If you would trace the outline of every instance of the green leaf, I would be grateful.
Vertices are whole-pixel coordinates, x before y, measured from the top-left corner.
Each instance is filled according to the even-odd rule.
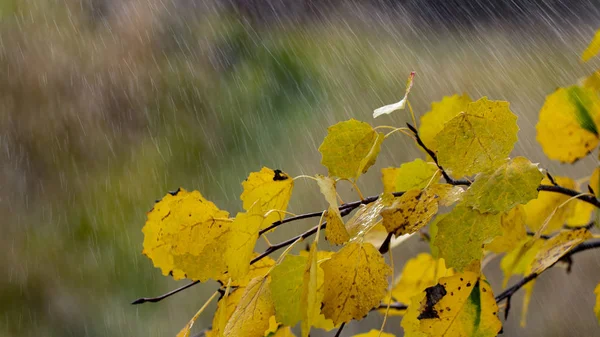
[[[440,165],[458,177],[471,175],[492,170],[503,164],[512,150],[517,139],[517,133],[519,129],[517,125],[517,117],[510,111],[508,102],[502,101],[491,101],[484,97],[477,101],[469,104],[466,111],[459,114],[444,125],[443,129],[435,138],[438,147],[437,152]]]
[[[486,243],[491,241],[494,237],[502,234],[502,229],[500,223],[500,214],[481,213],[468,207],[459,205],[452,210],[446,217],[438,223],[438,230],[434,243],[439,249],[439,257],[445,259],[448,268],[453,268],[459,271],[463,271],[472,262],[481,259],[483,251],[482,247]]]
[[[538,194],[537,188],[542,180],[543,176],[536,164],[532,164],[529,160],[523,157],[516,157],[497,168],[494,172],[488,173],[481,173],[477,175],[475,181],[468,189],[464,197],[464,203],[469,206],[482,212],[506,212],[519,204],[525,204],[531,200],[537,198]]]
[[[322,164],[328,168],[329,175],[345,179],[355,179],[363,173],[365,173],[375,162],[384,138],[383,133],[378,133],[367,123],[352,119],[350,120],[338,123],[328,128],[328,134],[319,148],[319,150],[322,155]]]
[[[278,322],[288,326],[293,326],[302,319],[301,299],[302,295],[305,269],[308,259],[304,256],[287,255],[282,262],[275,267],[270,274],[272,280],[270,284],[272,297],[275,308],[275,316]]]

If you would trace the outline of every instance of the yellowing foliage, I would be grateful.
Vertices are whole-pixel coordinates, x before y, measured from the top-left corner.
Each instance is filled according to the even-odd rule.
[[[545,242],[541,247],[537,254],[535,259],[532,264],[531,271],[539,274],[559,260],[563,256],[576,246],[588,239],[593,235],[585,228],[575,230],[569,231],[563,231]]]
[[[444,96],[440,102],[435,102],[431,104],[431,110],[422,116],[419,131],[420,136],[426,146],[433,151],[437,151],[437,142],[435,138],[438,133],[444,129],[444,125],[460,113],[466,111],[468,104],[472,102],[469,96],[465,94],[461,95]]]
[[[382,209],[381,214],[383,220],[383,224],[388,232],[398,236],[406,234],[411,234],[417,231],[427,224],[431,220],[438,210],[437,196],[427,189],[425,190],[414,189],[405,193],[400,197],[395,199],[391,205]]]
[[[211,202],[205,199],[198,191],[189,192],[180,188],[177,192],[168,194],[159,201],[148,214],[148,219],[143,229],[144,237],[144,246],[143,253],[151,259],[156,267],[161,268],[164,275],[172,275],[175,280],[186,278],[203,281],[210,279],[219,279],[227,270],[227,265],[224,259],[221,239],[225,238],[231,230],[231,223],[228,219],[229,213],[219,209]]]
[[[596,296],[596,302],[594,307],[594,311],[599,322],[600,322],[600,282],[596,287],[594,291],[594,292]]]
[[[561,228],[572,213],[572,206],[573,208],[576,200],[572,200],[565,204],[563,204],[569,200],[569,196],[545,191],[541,191],[536,199],[529,201],[524,207],[526,215],[526,223],[529,228],[534,231],[539,231],[544,225],[543,233],[551,233]],[[574,189],[576,184],[572,179],[564,177],[553,177],[557,184],[563,187]],[[541,184],[550,184],[549,178],[544,178]]]
[[[489,243],[485,245],[485,249],[489,250],[495,253],[509,252],[521,243],[520,242],[526,238],[527,232],[525,226],[526,216],[523,205],[518,205],[506,213],[502,214],[501,221],[500,221],[502,229],[502,235],[496,237]]]
[[[384,207],[391,205],[394,198],[392,194],[386,194],[381,195],[376,201],[367,205],[360,205],[354,215],[346,222],[346,229],[350,235],[351,241],[358,240],[362,240],[364,237],[378,222],[380,214]]]
[[[434,163],[426,162],[421,159],[416,159],[414,161],[402,164],[399,168],[388,168],[382,169],[382,179],[384,186],[384,193],[390,193],[400,191],[407,191],[413,189],[420,189],[424,188],[430,184],[435,183],[439,180],[440,175],[439,175],[437,167]]]
[[[251,173],[247,179],[242,184],[243,188],[243,192],[240,197],[243,202],[243,208],[247,211],[253,210],[264,215],[268,212],[274,210],[286,211],[294,185],[294,181],[284,172],[263,167],[261,171]],[[269,226],[274,222],[283,218],[282,213],[274,211],[270,213],[263,221],[261,229]]]
[[[268,278],[258,277],[252,280],[247,286],[238,304],[224,328],[224,335],[234,337],[263,337],[269,326],[270,317],[274,315],[275,311],[271,295]]]
[[[595,34],[592,40],[586,49],[583,53],[581,57],[584,62],[588,61],[590,59],[600,53],[600,30],[598,30]]]
[[[503,164],[512,150],[517,139],[517,133],[519,129],[517,125],[517,117],[510,111],[508,102],[502,101],[491,101],[484,97],[468,105],[466,111],[459,114],[444,124],[444,128],[434,137],[437,145],[437,152],[439,163],[457,177],[467,176],[492,170]]]
[[[462,271],[474,261],[480,260],[483,254],[483,248],[484,244],[490,242],[493,238],[502,234],[502,228],[500,222],[501,214],[481,213],[468,207],[458,205],[437,224],[437,232],[434,243],[439,248],[439,257],[444,258],[446,263],[449,268],[453,268],[458,271]]]
[[[382,332],[381,332],[378,330],[372,330],[368,332],[360,334],[354,335],[354,337],[394,337],[396,336],[390,333]]]
[[[402,322],[403,327],[408,336],[455,337],[471,336],[488,337],[496,337],[503,326],[497,316],[498,308],[490,285],[476,273],[466,272],[447,277],[441,278],[437,285],[428,288],[418,296],[414,297]]]
[[[537,188],[542,180],[543,175],[535,164],[523,157],[516,157],[497,168],[494,172],[478,174],[474,182],[467,191],[464,197],[465,204],[482,212],[506,212],[519,204],[524,204],[533,199],[537,198],[538,194]]]
[[[324,196],[329,205],[326,215],[327,226],[326,231],[326,238],[330,243],[338,245],[342,244],[348,241],[350,237],[342,219],[337,202],[337,196],[335,184],[335,179],[321,175],[317,175],[315,176],[321,192]]]
[[[330,176],[334,176],[345,179],[356,179],[362,174],[366,172],[370,166],[374,164],[385,136],[381,133],[377,133],[369,124],[352,119],[350,120],[338,123],[328,128],[328,134],[319,148],[322,155],[322,164],[327,167]]]
[[[323,305],[322,311],[326,318],[332,319],[335,325],[355,319],[359,319],[366,315],[373,308],[377,306],[385,295],[388,284],[387,278],[392,269],[385,263],[384,259],[374,246],[368,243],[363,244],[350,242],[321,265],[325,274]]]
[[[537,134],[536,138],[548,158],[570,163],[584,157],[598,145],[598,124],[600,120],[600,101],[597,95],[592,89],[576,86],[565,88],[560,88],[547,97],[545,102],[539,113],[539,119],[536,126]]]

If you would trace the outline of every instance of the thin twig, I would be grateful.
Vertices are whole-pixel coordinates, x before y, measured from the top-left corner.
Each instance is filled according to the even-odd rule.
[[[341,333],[343,329],[345,326],[345,322],[341,324],[335,335],[335,337],[337,337],[341,336]]]
[[[432,159],[436,165],[440,170],[443,176],[447,183],[455,186],[460,185],[468,186],[472,183],[470,181],[462,179],[453,179],[444,169],[439,163],[436,153],[430,149],[425,145],[420,137],[418,132],[416,128],[407,122],[407,127],[413,132],[417,142],[420,147],[427,152],[427,153]]]
[[[591,204],[600,209],[600,201],[595,197],[591,195],[585,194],[582,195],[581,192],[570,189],[557,185],[541,185],[536,189],[539,191],[543,191],[559,193],[565,195],[572,197],[575,197],[580,200]]]
[[[158,302],[179,292],[184,290],[197,284],[201,282],[199,281],[193,281],[193,282],[173,290],[157,297],[149,298],[141,298],[137,299],[130,304],[134,304],[132,305],[140,304],[148,302],[152,302],[153,303]]]

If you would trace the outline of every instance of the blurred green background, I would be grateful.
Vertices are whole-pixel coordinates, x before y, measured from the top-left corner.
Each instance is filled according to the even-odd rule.
[[[598,163],[591,157],[567,167],[547,160],[535,141],[535,121],[545,96],[559,86],[570,85],[600,65],[597,61],[582,65],[578,57],[600,24],[600,4],[585,1],[568,3],[518,1],[508,5],[468,1],[328,1],[58,0],[0,0],[0,218],[2,223],[0,241],[0,336],[174,336],[215,289],[215,284],[199,285],[158,304],[129,305],[137,297],[158,295],[183,284],[163,276],[141,253],[145,212],[168,191],[181,187],[200,190],[204,196],[234,214],[240,209],[241,180],[263,166],[282,169],[291,175],[326,173],[317,150],[329,125],[352,117],[378,125],[402,125],[411,118],[402,112],[372,120],[372,109],[399,100],[410,70],[418,72],[410,100],[418,116],[428,111],[430,103],[450,94],[467,92],[474,100],[482,96],[510,101],[512,110],[519,116],[520,140],[514,154],[527,156],[558,175],[587,176]],[[597,335],[598,327],[592,311],[594,286],[600,279],[600,256],[589,253],[577,257],[571,276],[560,270],[549,271],[536,285],[526,330],[518,327],[520,295],[504,330],[506,335],[532,336]],[[364,194],[377,194],[381,188],[379,168],[398,165],[421,155],[411,140],[399,134],[386,141],[377,163],[359,184]],[[297,213],[322,209],[324,204],[314,183],[298,181],[290,208]],[[416,238],[398,250],[397,266],[428,247]],[[291,224],[270,237],[273,241],[286,238],[314,223]],[[379,326],[382,317],[374,315],[361,324],[350,325],[345,335]],[[211,324],[209,311],[197,323],[198,332]],[[387,330],[401,334],[398,321],[391,320]],[[493,262],[487,277],[501,280]],[[356,198],[352,190],[343,186],[346,199]],[[495,291],[502,289],[499,281],[493,281]]]

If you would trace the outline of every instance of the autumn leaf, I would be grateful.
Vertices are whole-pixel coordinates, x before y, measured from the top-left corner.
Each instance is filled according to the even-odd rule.
[[[531,271],[539,274],[551,266],[572,249],[579,244],[592,237],[592,234],[585,228],[574,230],[564,231],[547,240],[541,247],[532,264]]]
[[[502,234],[500,220],[501,214],[481,213],[468,207],[459,205],[457,206],[437,224],[437,233],[435,239],[434,245],[439,248],[439,257],[444,258],[448,268],[454,268],[458,271],[463,271],[472,261],[481,259],[483,252],[482,248],[484,244],[490,242],[494,237]]]
[[[378,222],[380,214],[384,207],[391,205],[394,199],[392,194],[383,193],[376,201],[366,205],[363,204],[358,207],[355,213],[347,222],[345,226],[350,236],[350,242],[359,239],[363,239],[364,237]]]
[[[303,256],[297,256],[288,254],[281,263],[274,267],[270,274],[272,280],[270,283],[272,297],[275,308],[275,316],[278,322],[288,326],[293,326],[301,320],[303,316],[302,311],[301,302],[304,280],[304,271],[308,259]]]
[[[382,169],[382,179],[384,187],[384,193],[390,193],[400,191],[407,191],[413,189],[420,189],[424,188],[430,184],[435,183],[439,180],[440,175],[439,175],[437,166],[433,163],[426,162],[420,159],[413,160],[415,161],[402,164],[399,168],[386,168]]]
[[[438,284],[428,288],[421,294],[414,297],[402,322],[403,327],[407,336],[456,337],[470,336],[487,337],[496,337],[503,326],[497,316],[498,308],[491,288],[486,280],[479,278],[478,274],[471,272],[464,272],[440,279]]]
[[[383,133],[377,133],[369,124],[353,119],[338,123],[328,128],[328,134],[319,148],[319,150],[322,155],[322,164],[328,168],[329,175],[338,177],[344,179],[356,179],[360,175],[368,170],[375,162],[384,138]]]
[[[410,74],[406,84],[406,88],[405,95],[402,100],[396,103],[391,104],[375,109],[373,114],[373,118],[376,118],[384,114],[389,114],[394,111],[401,109],[404,109],[408,99],[408,96],[413,85],[413,81],[416,73],[413,70]]]
[[[468,105],[466,111],[459,114],[446,123],[441,131],[435,137],[438,159],[441,166],[450,171],[456,176],[468,176],[478,173],[492,170],[501,165],[511,152],[517,139],[517,133],[519,129],[517,125],[517,117],[510,111],[508,102],[502,101],[491,101],[484,97]]]
[[[367,243],[367,242],[372,244],[376,247],[380,247],[385,241],[388,235],[387,229],[380,222],[373,227],[363,238],[363,242]],[[412,236],[412,234],[408,234],[397,237],[392,237],[389,244],[389,248],[392,249],[400,245],[406,241],[406,240]]]
[[[265,337],[296,337],[289,326],[281,326],[283,327],[279,327],[275,332],[268,335]]]
[[[230,337],[263,337],[269,326],[269,320],[275,313],[269,285],[269,279],[264,277],[256,277],[247,286],[241,298],[224,329],[224,335]]]
[[[600,101],[597,95],[592,89],[576,86],[565,88],[560,88],[546,98],[545,102],[539,114],[539,119],[536,126],[537,134],[536,138],[548,158],[570,163],[584,157],[598,145],[598,124],[600,120]]]
[[[435,194],[438,198],[438,203],[439,205],[448,207],[462,199],[465,191],[461,186],[455,186],[448,184],[436,184],[431,185],[428,189],[431,193]]]
[[[331,243],[337,245],[343,244],[349,240],[350,236],[345,226],[340,213],[337,201],[337,196],[335,184],[335,179],[321,175],[317,175],[315,176],[321,192],[324,196],[329,205],[325,218],[327,222],[326,233],[326,239]]]
[[[422,292],[427,288],[435,285],[441,277],[451,276],[455,273],[446,267],[443,259],[436,259],[428,253],[422,253],[407,261],[401,273],[399,280],[393,287],[391,291],[392,297],[397,301],[403,303],[410,303],[412,298]]]
[[[469,188],[464,196],[464,203],[469,206],[482,212],[506,212],[519,204],[525,204],[531,200],[537,198],[538,194],[537,188],[542,180],[543,176],[536,164],[532,164],[529,160],[523,157],[518,157],[506,162],[494,171],[489,173],[481,173],[477,175],[475,181]]]
[[[211,202],[205,199],[198,191],[188,192],[181,188],[177,192],[168,194],[159,201],[147,215],[148,219],[143,229],[144,237],[144,245],[143,254],[149,257],[153,262],[155,266],[161,269],[164,275],[172,275],[175,280],[187,278],[204,282],[209,279],[219,279],[226,271],[227,266],[224,259],[225,245],[220,241],[227,236],[231,230],[231,223],[228,219],[229,213],[219,209]]]
[[[313,242],[311,246],[305,267],[303,273],[303,285],[301,297],[302,320],[301,325],[301,329],[302,337],[308,337],[310,333],[310,330],[314,323],[320,320],[321,312],[321,303],[324,295],[323,291],[319,291],[324,282],[324,272],[318,264],[317,242]]]
[[[396,198],[392,204],[382,209],[381,214],[383,220],[383,224],[388,232],[398,236],[406,234],[411,234],[417,231],[429,223],[438,210],[437,196],[428,190],[413,189]]]
[[[429,234],[430,238],[429,242],[429,246],[431,253],[434,258],[439,258],[439,249],[435,244],[437,236],[438,230],[438,225],[448,214],[449,213],[445,213],[443,214],[438,214],[432,222],[430,223],[429,228]]]
[[[581,57],[584,62],[586,62],[593,57],[600,53],[600,30],[598,30],[595,34],[592,40],[586,49],[583,53]]]
[[[524,207],[526,215],[526,223],[529,228],[534,231],[539,231],[546,223],[546,227],[542,233],[551,233],[561,228],[572,213],[574,205],[574,200],[570,201],[560,208],[557,208],[570,199],[569,197],[561,194],[545,191],[541,191],[536,199],[529,201]],[[554,177],[555,182],[564,188],[575,189],[575,183],[572,179],[565,177]],[[551,184],[548,178],[544,178],[541,184]]]
[[[419,136],[427,147],[433,151],[437,151],[437,143],[435,138],[438,133],[443,130],[445,124],[462,112],[466,111],[468,104],[472,102],[468,95],[464,94],[461,96],[457,95],[449,96],[444,96],[440,102],[435,102],[431,104],[431,110],[421,117],[421,121],[419,129]]]
[[[245,211],[254,210],[260,210],[263,215],[272,210],[286,211],[291,196],[294,182],[287,174],[279,170],[272,170],[263,166],[260,172],[252,172],[249,176],[242,184],[243,188],[243,192],[240,197],[243,202],[243,207]],[[261,229],[268,227],[274,222],[283,219],[282,213],[276,212],[271,212],[263,221]]]
[[[335,324],[363,318],[371,309],[377,306],[385,295],[388,284],[387,279],[391,272],[391,268],[386,264],[383,257],[374,246],[368,243],[363,244],[357,243],[349,243],[321,265],[324,271],[324,294],[322,311],[326,318],[332,319]]]
[[[235,281],[246,275],[250,267],[250,260],[252,259],[256,242],[259,236],[259,231],[264,221],[263,215],[254,210],[259,207],[253,207],[252,210],[246,213],[238,213],[234,221],[230,224],[231,230],[224,239],[221,244],[226,246],[224,255],[225,263],[228,268],[228,275],[222,279],[230,277]]]
[[[495,253],[509,252],[521,243],[520,242],[527,237],[527,232],[525,226],[526,216],[523,205],[518,205],[506,213],[502,214],[501,219],[502,235],[496,237],[489,243],[485,245],[485,249],[489,250]]]
[[[190,332],[195,322],[210,303],[218,294],[218,292],[215,292],[198,311],[192,318],[177,335],[176,337],[188,337],[190,336]]]

